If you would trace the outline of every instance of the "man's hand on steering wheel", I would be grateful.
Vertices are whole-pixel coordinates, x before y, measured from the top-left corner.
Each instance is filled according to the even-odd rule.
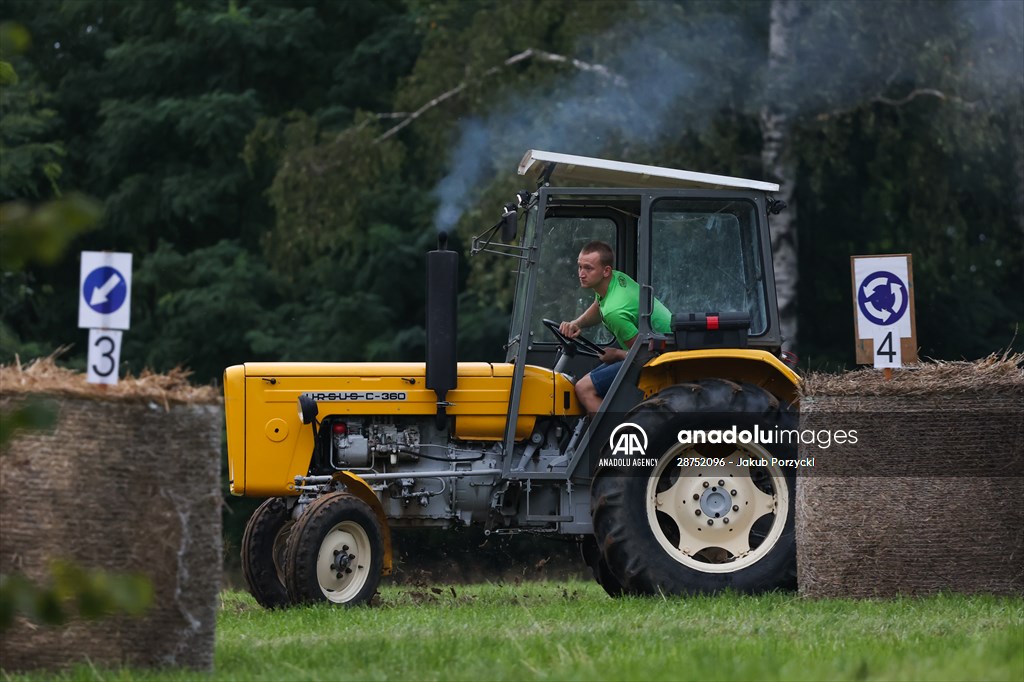
[[[559,330],[561,334],[570,339],[573,339],[581,334],[581,327],[575,321],[563,321],[559,326]]]
[[[580,334],[579,326],[571,322],[564,322],[560,324],[548,319],[543,319],[543,323],[557,338],[564,352],[570,356],[578,353],[582,355],[599,358],[605,350]],[[574,327],[575,334],[570,335]]]

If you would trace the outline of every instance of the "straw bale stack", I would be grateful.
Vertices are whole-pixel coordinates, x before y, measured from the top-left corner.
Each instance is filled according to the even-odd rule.
[[[22,620],[0,638],[0,664],[7,671],[63,667],[87,661],[97,665],[176,666],[200,669],[212,668],[215,620],[221,573],[221,537],[219,477],[222,412],[215,389],[189,387],[184,372],[130,378],[107,390],[86,383],[84,377],[45,360],[29,366],[0,367],[0,409],[7,413],[25,400],[40,397],[57,405],[58,419],[53,432],[21,431],[0,453],[0,573],[19,571],[38,584],[45,584],[52,559],[69,560],[81,568],[117,573],[142,573],[152,580],[154,603],[143,617],[116,616],[94,621],[76,620],[63,627],[38,626]]]
[[[831,444],[828,449],[802,444],[800,456],[815,456],[814,468],[803,470],[797,493],[796,520],[799,593],[812,597],[884,597],[942,592],[1024,594],[1024,355],[1003,354],[975,362],[938,362],[895,371],[893,380],[884,382],[880,371],[867,369],[840,375],[810,375],[802,385],[800,429],[816,432],[857,431],[856,443]]]

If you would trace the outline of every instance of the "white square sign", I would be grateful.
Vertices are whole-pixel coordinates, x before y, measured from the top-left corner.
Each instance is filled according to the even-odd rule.
[[[83,251],[81,257],[79,323],[79,328],[128,330],[130,326],[132,253]]]
[[[114,330],[102,329],[89,329],[89,345],[87,375],[87,382],[99,384],[117,384],[119,375],[119,362],[123,332]]]
[[[907,261],[906,256],[886,256],[874,258],[859,257],[854,262],[854,278],[856,285],[856,310],[858,318],[858,333],[860,338],[875,338],[879,332],[893,332],[896,338],[911,337],[910,306],[910,291]]]
[[[916,346],[914,316],[912,272],[909,255],[886,255],[877,257],[853,256],[853,291],[856,331],[858,341],[857,362],[862,363],[872,362],[876,368],[902,367],[904,353],[903,340],[907,338],[909,346],[906,352],[911,361],[916,361]],[[866,347],[867,343],[871,344],[870,353]]]

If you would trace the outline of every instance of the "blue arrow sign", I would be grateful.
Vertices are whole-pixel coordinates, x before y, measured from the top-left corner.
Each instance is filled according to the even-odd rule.
[[[86,276],[82,291],[85,302],[93,310],[101,314],[111,314],[118,310],[125,302],[127,295],[127,283],[125,277],[115,268],[108,266],[102,266],[93,270]]]
[[[896,324],[907,311],[909,298],[907,285],[896,275],[887,271],[876,271],[864,278],[857,291],[858,305],[860,310],[869,321],[877,325],[886,326]]]

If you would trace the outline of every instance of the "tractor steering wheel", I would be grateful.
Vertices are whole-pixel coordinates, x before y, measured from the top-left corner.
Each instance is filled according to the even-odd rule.
[[[571,357],[578,353],[585,356],[595,357],[599,357],[603,354],[604,349],[585,337],[579,335],[574,338],[568,337],[561,332],[559,328],[559,323],[549,319],[543,319],[542,322],[554,335],[558,340],[562,348],[563,352]]]

